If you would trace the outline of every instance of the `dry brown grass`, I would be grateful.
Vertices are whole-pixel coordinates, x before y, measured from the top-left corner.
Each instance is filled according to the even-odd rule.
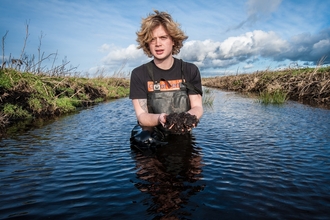
[[[315,67],[317,68],[294,69],[289,69],[281,71],[267,71],[257,72],[250,74],[246,74],[226,76],[205,78],[202,79],[203,86],[211,87],[226,90],[248,93],[255,93],[259,94],[262,92],[271,92],[280,90],[286,93],[289,99],[299,101],[305,103],[317,104],[321,105],[330,106],[330,67]]]

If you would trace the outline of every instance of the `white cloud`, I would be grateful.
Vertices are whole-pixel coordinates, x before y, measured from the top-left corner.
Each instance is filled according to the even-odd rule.
[[[141,18],[145,17],[155,9],[169,12],[179,24],[192,41],[187,41],[178,56],[188,61],[193,62],[201,68],[216,70],[224,69],[228,72],[231,67],[234,71],[238,67],[266,68],[273,61],[278,65],[284,61],[302,61],[306,63],[316,62],[326,55],[330,56],[330,41],[329,16],[330,4],[326,1],[317,0],[313,1],[251,0],[238,1],[210,0],[205,5],[201,0],[185,1],[156,2],[148,0],[138,1],[100,1],[96,3],[88,1],[46,1],[30,0],[28,4],[23,0],[2,0],[0,10],[3,17],[0,23],[0,30],[4,33],[9,29],[9,34],[6,40],[6,55],[10,54],[16,57],[20,55],[22,38],[25,34],[24,21],[30,21],[30,36],[26,50],[27,54],[36,53],[40,30],[47,35],[42,44],[42,49],[46,54],[58,51],[59,62],[62,56],[66,56],[74,66],[78,65],[80,70],[87,70],[94,66],[111,69],[119,69],[125,62],[128,68],[132,68],[150,60],[142,51],[136,49],[136,32],[140,26]],[[188,2],[190,10],[185,10]]]
[[[323,39],[314,44],[312,50],[311,55],[317,58],[317,56],[319,61],[320,59],[321,61],[322,57],[326,57],[330,55],[330,38],[328,39]]]
[[[248,64],[244,66],[243,69],[250,69],[254,67],[254,65],[252,64]]]
[[[127,47],[128,48],[123,48],[117,47],[113,45],[104,45],[104,47],[108,50],[108,54],[104,57],[103,57],[101,61],[102,65],[101,65],[103,69],[112,70],[122,69],[123,71],[127,71],[129,72],[134,68],[147,62],[150,60],[143,52],[142,49],[137,50],[137,45],[132,44]]]
[[[254,63],[258,62],[263,59],[278,61],[290,60],[293,61],[307,61],[314,59],[315,62],[325,55],[329,54],[330,48],[330,39],[327,34],[330,29],[322,32],[316,35],[307,34],[303,34],[293,37],[289,42],[283,39],[273,31],[264,32],[266,31],[257,30],[234,37],[229,37],[222,42],[209,40],[199,41],[186,41],[180,53],[177,57],[189,62],[196,64],[201,70],[210,69],[218,69],[231,67],[239,64],[243,65],[243,69],[251,69],[255,67]],[[132,68],[149,60],[142,50],[138,50],[136,45],[131,44],[126,48],[120,48],[113,45],[104,44],[100,47],[110,52],[102,60],[103,64],[109,66],[116,66],[126,63]]]
[[[266,32],[257,30],[252,32],[248,32],[243,35],[228,38],[222,42],[215,42],[210,40],[202,41],[190,41],[185,44],[180,55],[181,58],[193,62],[201,67],[209,68],[210,67],[226,67],[249,59],[254,56],[258,56],[271,57],[278,54],[287,47],[287,42],[282,39],[273,32]]]
[[[305,33],[297,35],[291,38],[288,42],[288,47],[277,56],[274,57],[274,60],[280,61],[286,59],[293,61],[307,61],[317,63],[324,55],[329,57],[330,53],[330,28],[326,29],[322,30],[318,33],[313,35],[309,33]],[[329,60],[324,62],[329,64]]]
[[[145,55],[143,54],[142,50],[138,50],[136,45],[131,44],[126,48],[118,48],[114,46],[109,46],[108,49],[110,51],[107,56],[102,59],[103,63],[106,64],[111,64],[118,61],[128,60],[132,61],[142,59],[140,58],[144,58]]]
[[[216,52],[219,47],[222,44],[219,42],[215,42],[210,40],[207,40],[203,41],[189,41],[185,43],[180,53],[180,57],[183,59],[198,61],[202,61],[206,59],[206,58],[210,58],[213,59],[217,57],[217,53]]]
[[[330,40],[328,39],[323,39],[313,45],[313,49],[317,49],[328,48],[330,45]]]
[[[103,44],[99,49],[100,52],[108,52],[110,50],[111,46],[108,44]]]

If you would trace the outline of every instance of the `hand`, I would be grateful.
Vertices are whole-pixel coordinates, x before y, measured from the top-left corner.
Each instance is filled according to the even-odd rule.
[[[196,127],[199,121],[195,115],[191,115],[190,113],[186,112],[183,112],[179,113],[172,113],[166,116],[166,122],[164,126],[166,128],[172,132],[172,133],[179,134],[184,134],[191,131],[192,129]]]
[[[166,114],[165,113],[161,113],[158,118],[158,121],[163,127],[166,122]]]

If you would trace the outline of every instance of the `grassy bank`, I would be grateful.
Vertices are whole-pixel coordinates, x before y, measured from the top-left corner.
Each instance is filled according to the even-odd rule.
[[[317,68],[290,69],[279,71],[263,71],[250,74],[233,75],[227,76],[203,78],[202,83],[204,86],[232,91],[236,91],[244,93],[253,93],[259,95],[260,100],[265,103],[273,102],[278,103],[284,102],[288,99],[304,103],[320,105],[321,106],[330,107],[330,67],[315,67]],[[274,101],[276,99],[279,101]]]
[[[43,34],[39,37],[38,54],[26,55],[25,49],[28,42],[29,32],[29,25],[27,22],[26,27],[26,34],[20,56],[17,58],[5,55],[5,42],[8,31],[2,36],[2,63],[0,63],[0,137],[7,127],[16,122],[29,121],[35,121],[39,119],[50,118],[68,113],[75,112],[78,108],[90,106],[108,100],[127,96],[129,92],[129,81],[127,77],[116,74],[112,77],[102,77],[88,78],[82,77],[75,71],[77,67],[67,66],[71,63],[64,58],[60,64],[57,64],[58,56],[57,52],[46,56],[41,50]],[[50,68],[42,63],[52,61]]]
[[[86,107],[108,100],[127,96],[129,91],[129,80],[125,77],[105,77],[89,78],[65,76],[53,76],[23,72],[10,68],[4,68],[0,70],[0,128],[4,128],[14,122],[19,120],[44,118],[56,116],[76,111],[80,107]]]

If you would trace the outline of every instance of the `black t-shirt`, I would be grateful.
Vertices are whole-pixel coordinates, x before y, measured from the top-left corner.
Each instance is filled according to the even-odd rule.
[[[153,82],[149,74],[145,65],[141,65],[133,70],[131,74],[130,86],[130,90],[129,99],[147,99],[148,87],[148,81]],[[153,64],[153,68],[154,80],[159,82],[161,78],[162,79],[169,80],[167,81],[182,79],[181,72],[181,63],[179,59],[174,58],[174,63],[171,68],[167,70],[163,70],[159,68],[155,65],[153,61],[149,61]],[[202,92],[201,78],[199,70],[195,64],[185,62],[183,63],[184,73],[184,77],[185,81],[190,83],[196,87]],[[193,90],[189,90],[187,94],[199,94]]]

